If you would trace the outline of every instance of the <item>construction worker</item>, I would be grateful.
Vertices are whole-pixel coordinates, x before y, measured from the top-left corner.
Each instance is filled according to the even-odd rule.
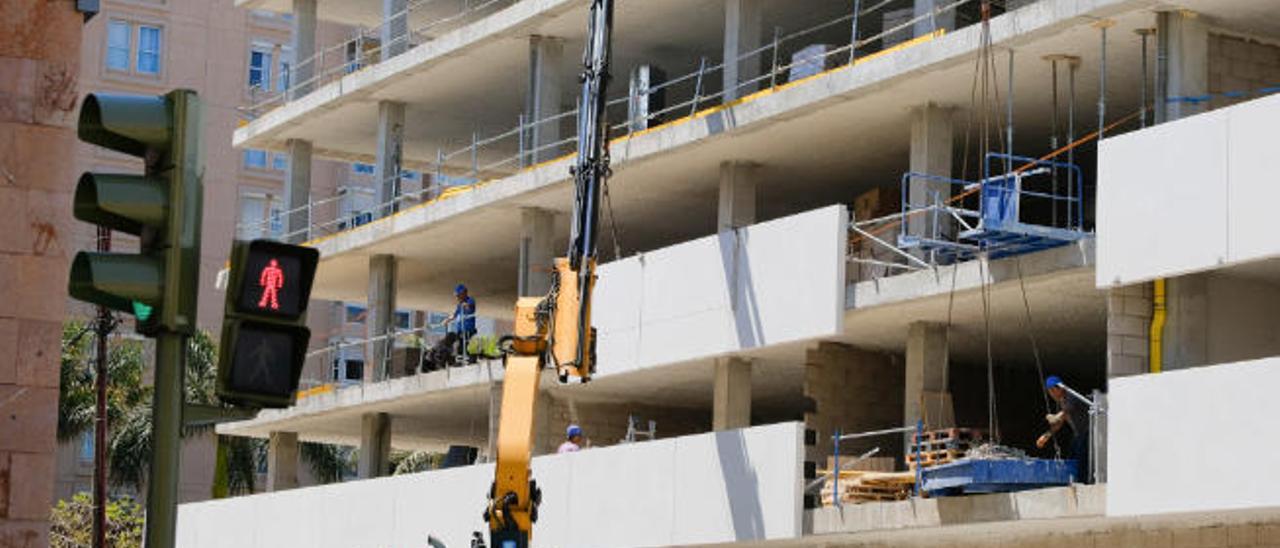
[[[468,290],[466,286],[460,283],[455,288],[455,295],[457,302],[454,313],[444,320],[447,329],[450,323],[456,322],[454,330],[458,336],[458,342],[461,348],[458,354],[465,361],[471,363],[475,360],[468,355],[468,346],[471,339],[476,333],[475,315],[476,311],[476,301],[468,295]]]
[[[580,451],[583,440],[582,430],[577,424],[570,424],[566,431],[566,441],[559,446],[557,453],[570,453]]]
[[[1089,422],[1088,409],[1085,403],[1077,400],[1070,395],[1059,377],[1050,375],[1045,381],[1045,388],[1052,400],[1057,404],[1058,412],[1044,416],[1050,428],[1036,440],[1036,448],[1045,448],[1063,427],[1071,429],[1067,453],[1064,457],[1077,460],[1082,468],[1087,468],[1088,452]]]

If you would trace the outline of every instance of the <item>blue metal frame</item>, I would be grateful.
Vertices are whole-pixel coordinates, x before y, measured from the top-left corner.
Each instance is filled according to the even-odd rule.
[[[901,180],[902,221],[897,245],[903,249],[915,248],[927,251],[941,264],[970,259],[985,251],[993,258],[1030,252],[1061,245],[1084,238],[1083,173],[1078,165],[994,152],[984,155],[983,178],[977,182],[915,172],[904,173]],[[966,190],[975,186],[979,187],[978,210],[952,206],[940,199],[930,200],[928,204],[921,206],[910,204],[910,183],[915,180],[942,182]],[[1022,222],[1019,218],[1022,201],[1029,198],[1048,201],[1067,204],[1067,218],[1064,226],[1049,226]],[[1027,168],[1065,170],[1069,173],[1067,195],[1020,189],[1020,180]],[[910,234],[907,217],[923,208],[932,210],[931,234]],[[940,214],[974,221],[952,236],[938,234]],[[1004,169],[997,171],[996,162],[1003,164]],[[1012,165],[1022,163],[1022,168],[1015,170]]]

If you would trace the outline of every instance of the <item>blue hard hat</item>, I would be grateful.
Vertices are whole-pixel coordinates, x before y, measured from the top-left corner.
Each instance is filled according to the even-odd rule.
[[[455,288],[455,294],[459,294],[463,293],[467,291],[467,289],[465,285],[460,283]]]
[[[569,425],[566,431],[566,437],[571,438],[582,435],[582,429],[578,425],[574,424],[573,425]]]
[[[1053,388],[1063,384],[1060,378],[1056,376],[1049,376],[1045,382],[1045,388]]]

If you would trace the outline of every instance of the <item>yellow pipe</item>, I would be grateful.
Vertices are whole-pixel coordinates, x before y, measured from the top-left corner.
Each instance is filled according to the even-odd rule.
[[[1162,369],[1162,346],[1163,332],[1166,321],[1166,281],[1163,277],[1153,281],[1153,311],[1149,337],[1150,345],[1149,354],[1150,360],[1149,369],[1150,373],[1160,373]]]

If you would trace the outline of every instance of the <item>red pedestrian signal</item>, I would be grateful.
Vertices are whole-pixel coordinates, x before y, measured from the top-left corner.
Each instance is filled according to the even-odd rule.
[[[229,288],[232,292],[234,312],[245,314],[267,315],[284,319],[292,319],[302,316],[305,312],[318,259],[318,252],[312,248],[262,240],[248,242],[244,253],[239,258],[243,263],[238,271],[234,268]]]
[[[286,407],[293,402],[309,342],[310,332],[306,326],[306,310],[319,257],[317,249],[264,240],[236,242],[233,247],[218,372],[218,394],[225,401],[251,407]]]
[[[269,308],[272,310],[279,310],[278,293],[280,289],[284,287],[284,282],[285,278],[283,270],[279,267],[277,259],[270,259],[268,265],[261,272],[259,276],[259,284],[262,294],[257,306],[261,309]]]

